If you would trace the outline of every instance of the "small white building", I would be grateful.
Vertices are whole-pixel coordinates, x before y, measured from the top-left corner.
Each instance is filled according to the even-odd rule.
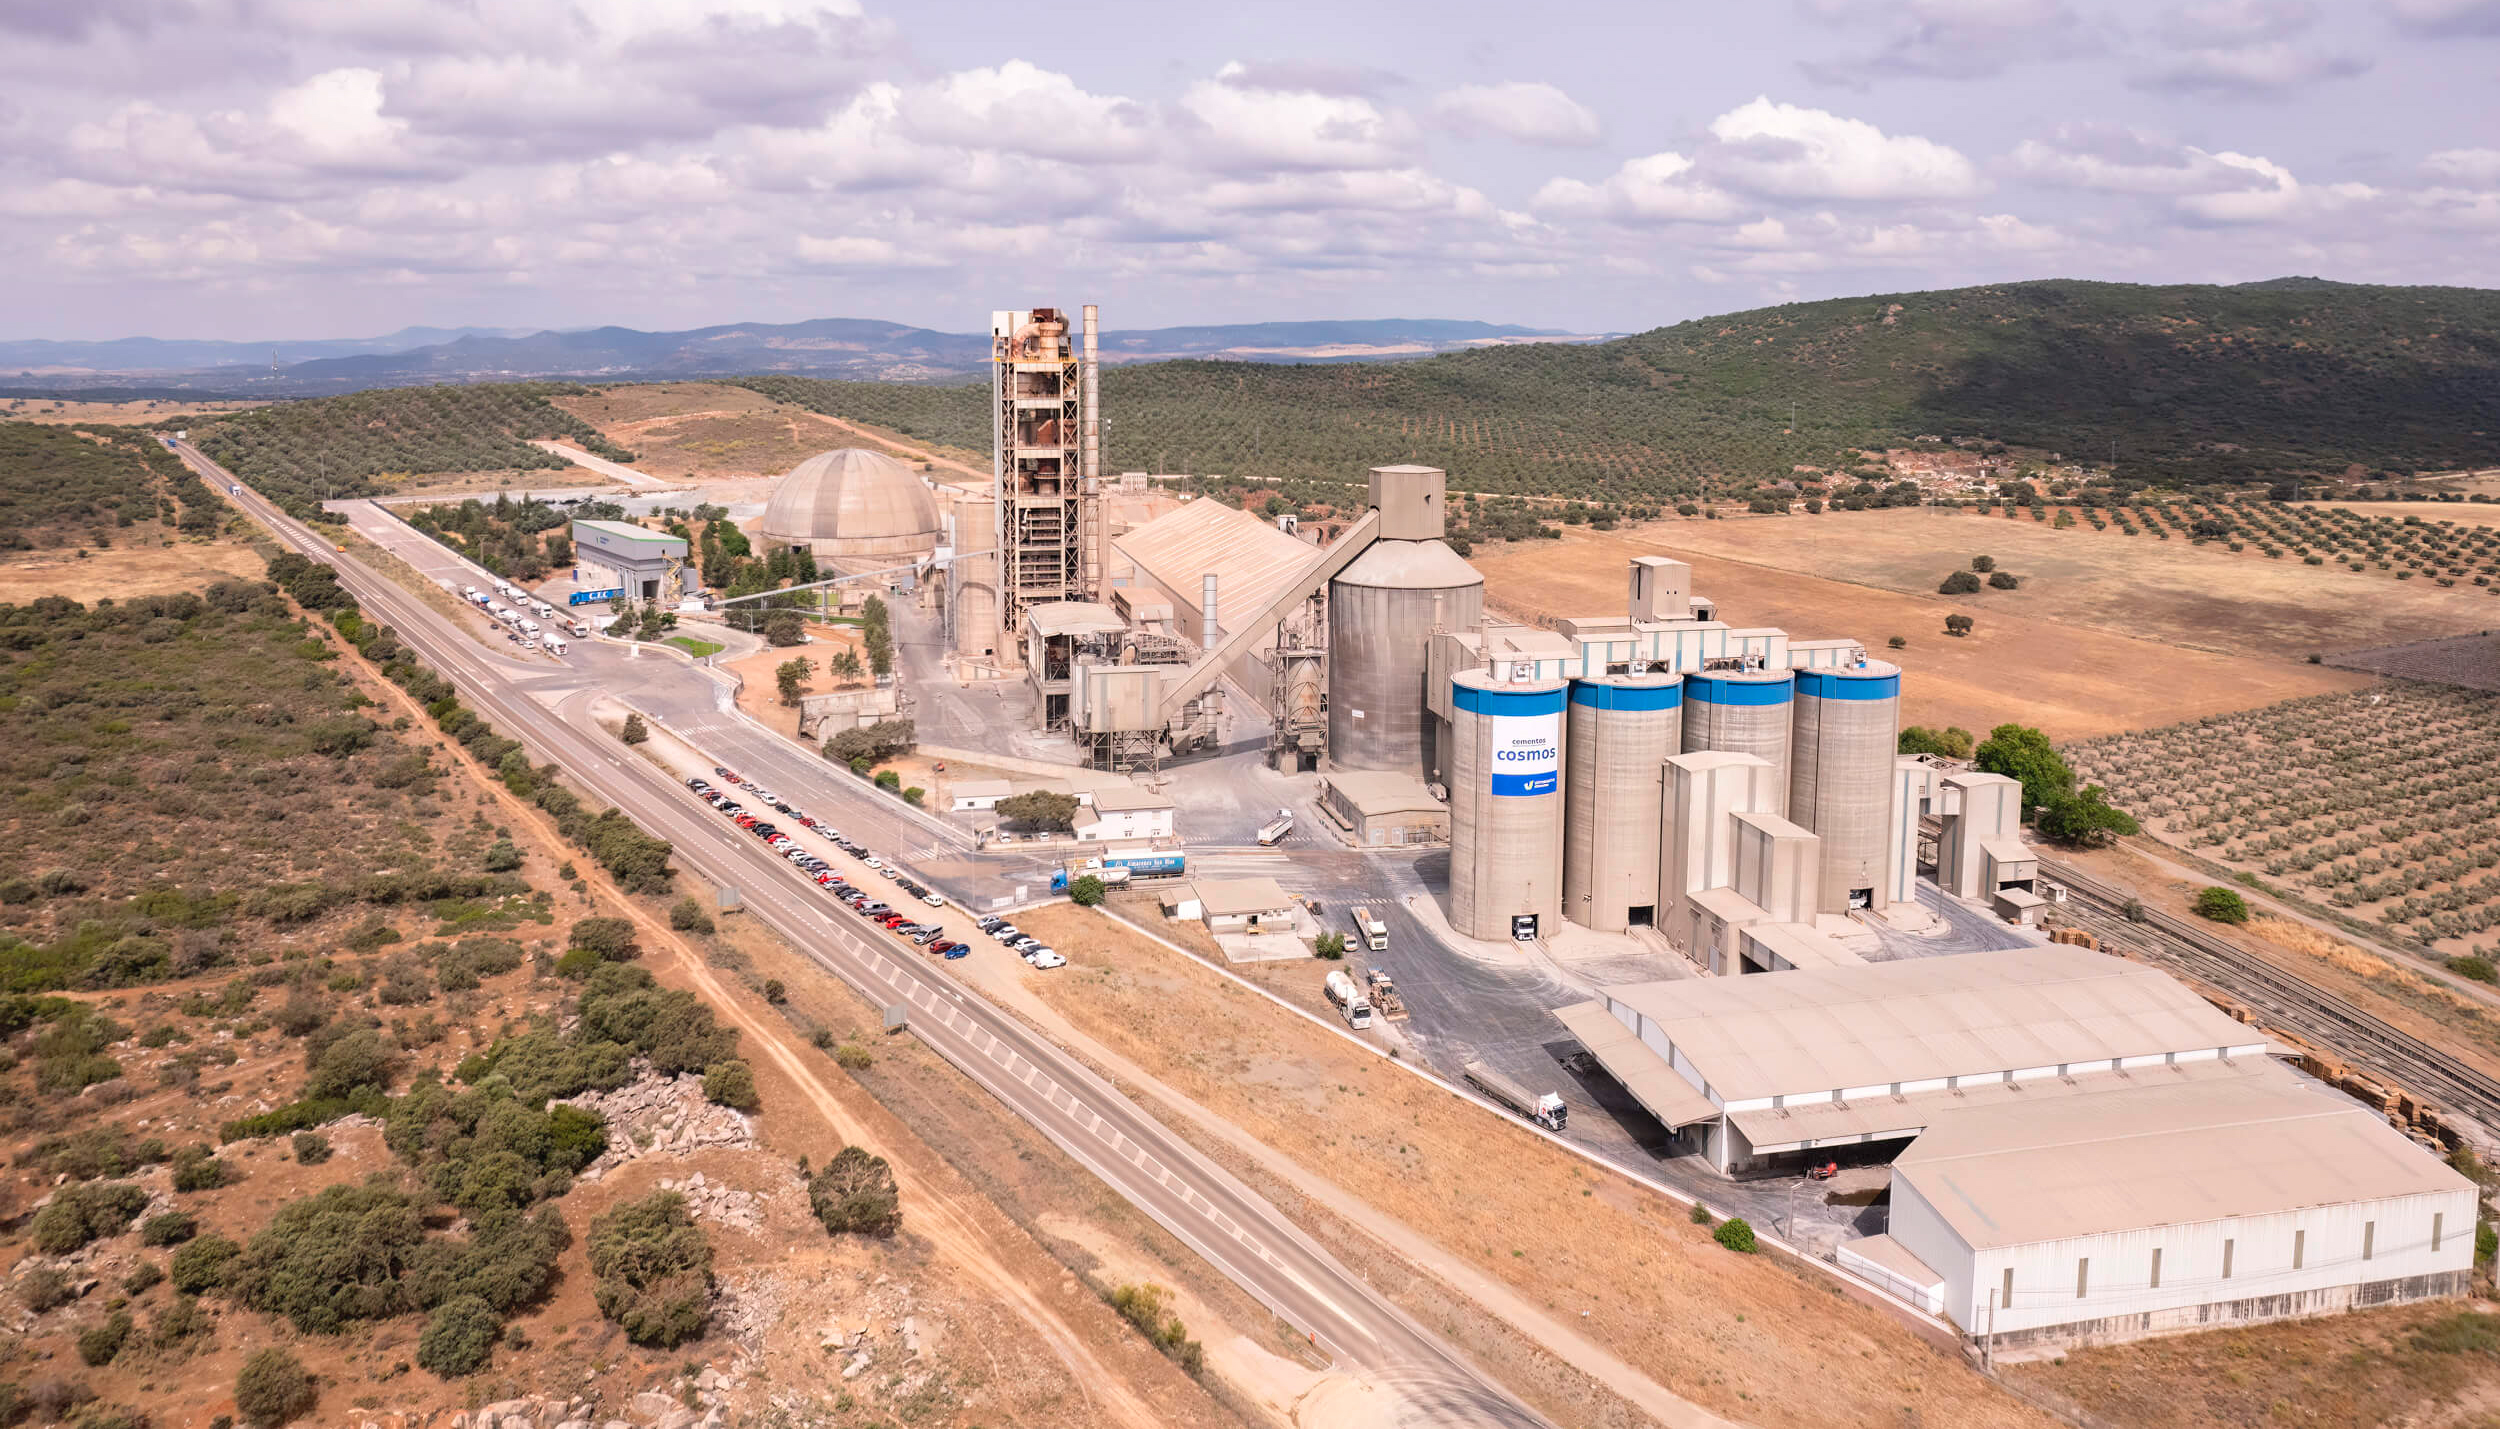
[[[1092,790],[1090,808],[1079,812],[1073,828],[1079,841],[1117,843],[1146,842],[1173,838],[1175,829],[1175,803],[1165,795],[1128,785],[1109,785]]]
[[[2463,1294],[2471,1281],[2477,1208],[2475,1185],[2352,1099],[2262,1060],[2230,1080],[2121,1087],[2038,1103],[1974,1108],[1939,1118],[1893,1163],[1888,1242],[1859,1252],[1963,1329],[2003,1350],[2054,1350],[2177,1331],[2288,1318]]]
[[[1229,880],[1197,880],[1191,888],[1192,899],[1210,932],[1290,931],[1298,926],[1299,906],[1272,878],[1255,877]]]
[[[950,807],[954,812],[993,810],[1000,800],[1012,796],[1015,791],[1011,782],[1003,780],[960,781],[950,787]]]

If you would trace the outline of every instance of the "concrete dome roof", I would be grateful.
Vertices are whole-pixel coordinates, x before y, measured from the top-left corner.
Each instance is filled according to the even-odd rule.
[[[942,527],[935,497],[916,475],[895,459],[866,449],[844,448],[817,454],[801,462],[779,481],[761,517],[760,530],[774,543],[859,542],[864,548],[899,549],[893,542],[932,548]]]

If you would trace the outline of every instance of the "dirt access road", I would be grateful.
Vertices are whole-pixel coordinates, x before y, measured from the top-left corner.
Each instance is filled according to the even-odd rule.
[[[593,864],[586,873],[593,916],[621,916],[633,921],[646,951],[641,963],[667,984],[692,989],[741,1034],[742,1051],[771,1091],[788,1091],[843,1145],[859,1145],[885,1158],[893,1168],[912,1232],[1022,1323],[1065,1366],[1091,1414],[1137,1429],[1159,1429],[1171,1421],[1170,1406],[1147,1402],[1131,1385],[1133,1365],[1118,1369],[1096,1348],[1106,1336],[1124,1333],[1101,1317],[1082,1331],[1037,1288],[1060,1278],[1046,1255],[955,1174],[932,1149],[909,1137],[846,1077],[838,1093],[825,1057],[800,1043],[789,1024],[744,989],[733,990],[689,943],[647,907],[618,890]],[[503,819],[534,853],[552,865],[581,857],[554,830],[552,818],[484,774],[464,753],[448,755],[499,807]],[[424,727],[431,723],[415,700],[355,659],[369,693]]]

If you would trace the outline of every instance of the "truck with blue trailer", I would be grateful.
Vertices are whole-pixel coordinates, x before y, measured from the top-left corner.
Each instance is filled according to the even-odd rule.
[[[1064,892],[1073,878],[1094,874],[1110,884],[1133,880],[1181,878],[1187,874],[1186,855],[1178,851],[1141,850],[1128,852],[1111,852],[1063,867],[1054,872],[1051,885],[1054,891]]]

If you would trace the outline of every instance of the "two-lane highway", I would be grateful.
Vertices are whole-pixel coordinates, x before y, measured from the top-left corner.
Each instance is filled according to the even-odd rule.
[[[479,645],[421,599],[351,559],[244,487],[233,499],[292,549],[338,568],[340,582],[504,733],[524,740],[592,793],[626,810],[705,877],[741,888],[752,911],[796,946],[879,1004],[907,1003],[914,1033],[1278,1315],[1393,1395],[1381,1422],[1400,1425],[1544,1425],[1542,1419],[1329,1256],[1280,1212],[1056,1046],[916,954],[864,937],[859,924],[784,860],[730,826],[672,779],[604,735],[569,724],[525,686],[550,674],[544,665],[523,666]],[[833,821],[846,826],[873,801],[821,774],[806,796],[811,805],[839,805]],[[240,483],[185,444],[178,451],[222,490]]]

